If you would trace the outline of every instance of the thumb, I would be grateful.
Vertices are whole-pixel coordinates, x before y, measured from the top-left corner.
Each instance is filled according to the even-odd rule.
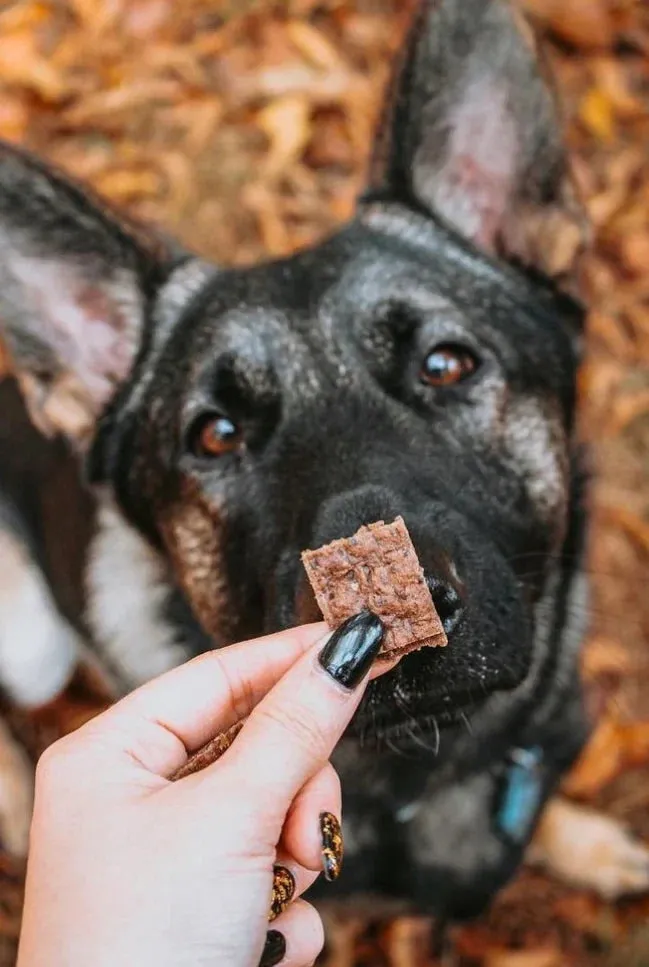
[[[266,819],[283,824],[289,805],[307,781],[318,772],[328,760],[358,706],[367,683],[371,667],[383,641],[384,629],[381,619],[369,612],[363,612],[347,621],[332,635],[318,655],[310,651],[291,668],[254,709],[237,740],[219,764],[223,768],[235,770],[239,780],[243,777],[252,802],[257,802]]]

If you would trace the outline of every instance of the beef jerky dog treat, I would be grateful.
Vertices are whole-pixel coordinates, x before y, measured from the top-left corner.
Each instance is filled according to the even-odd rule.
[[[399,516],[392,524],[381,521],[362,527],[351,537],[335,541],[321,548],[303,552],[302,559],[309,581],[326,622],[333,628],[363,610],[371,610],[383,620],[386,630],[379,660],[392,661],[426,646],[445,646],[447,639],[404,521]]]

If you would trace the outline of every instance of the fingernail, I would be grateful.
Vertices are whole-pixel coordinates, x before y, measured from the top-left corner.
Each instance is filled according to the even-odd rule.
[[[273,880],[272,897],[270,910],[267,921],[271,922],[283,913],[293,899],[295,892],[295,880],[290,870],[283,866],[275,865],[273,872]]]
[[[385,629],[381,619],[371,612],[364,611],[343,623],[332,635],[320,653],[319,658],[320,664],[334,680],[351,690],[358,686],[369,670],[380,649]]]
[[[333,882],[339,877],[342,867],[344,849],[342,832],[340,824],[336,816],[329,812],[322,812],[320,816],[321,854],[324,877],[329,882]]]
[[[272,930],[267,933],[264,949],[259,963],[259,967],[274,967],[282,961],[286,953],[286,941],[283,934],[276,930]]]

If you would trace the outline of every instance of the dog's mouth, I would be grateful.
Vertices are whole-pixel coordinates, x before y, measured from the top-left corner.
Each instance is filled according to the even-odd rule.
[[[468,607],[469,594],[466,586],[455,572],[442,579],[427,570],[425,579],[448,639],[448,645],[443,648],[425,648],[406,656],[393,668],[371,683],[347,734],[368,744],[383,743],[388,747],[405,746],[413,750],[418,747],[432,751],[440,744],[440,733],[456,729],[470,732],[472,718],[495,691],[511,689],[520,680],[520,674],[512,676],[501,658],[476,614],[479,609]],[[310,587],[302,584],[299,599],[299,621],[318,621],[322,617]],[[515,640],[515,631],[510,628],[505,638]]]
[[[371,683],[358,711],[348,729],[348,735],[358,738],[364,743],[385,743],[388,747],[401,746],[416,747],[433,752],[438,751],[441,733],[459,727],[470,732],[472,716],[485,704],[489,696],[485,691],[470,687],[455,687],[441,691],[431,686],[431,681],[426,681],[420,667],[423,662],[417,653],[403,658],[397,667]]]
[[[348,729],[347,735],[359,741],[363,746],[395,752],[406,755],[427,756],[437,759],[452,736],[463,733],[469,736],[474,735],[473,717],[485,702],[474,702],[455,708],[430,714],[422,714],[416,717],[402,714],[398,717],[373,720],[369,722],[357,717]]]
[[[426,580],[448,639],[446,648],[425,648],[402,659],[397,666],[371,683],[347,734],[366,744],[414,754],[429,753],[437,755],[446,733],[472,734],[474,719],[496,692],[502,695],[506,704],[506,693],[512,691],[525,676],[526,668],[523,661],[516,667],[511,655],[525,653],[523,628],[518,638],[514,627],[502,628],[504,642],[517,640],[519,647],[496,646],[481,623],[466,605],[467,595],[463,585],[443,584],[428,574]]]

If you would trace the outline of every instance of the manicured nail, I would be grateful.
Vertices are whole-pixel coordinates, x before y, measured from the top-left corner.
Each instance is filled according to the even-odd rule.
[[[264,949],[259,963],[259,967],[274,967],[282,961],[286,953],[286,941],[283,934],[276,930],[272,930],[267,933]]]
[[[333,634],[320,653],[319,660],[322,666],[334,680],[351,690],[357,687],[365,677],[380,649],[385,629],[381,619],[369,611],[364,611],[343,623]]]
[[[329,812],[322,812],[320,816],[321,852],[323,870],[325,879],[329,882],[333,882],[339,877],[342,867],[344,849],[342,832],[340,824],[336,816]]]
[[[294,897],[296,884],[293,875],[290,870],[283,866],[275,865],[273,872],[273,880],[272,897],[270,910],[267,921],[271,922],[281,915],[288,906]]]

